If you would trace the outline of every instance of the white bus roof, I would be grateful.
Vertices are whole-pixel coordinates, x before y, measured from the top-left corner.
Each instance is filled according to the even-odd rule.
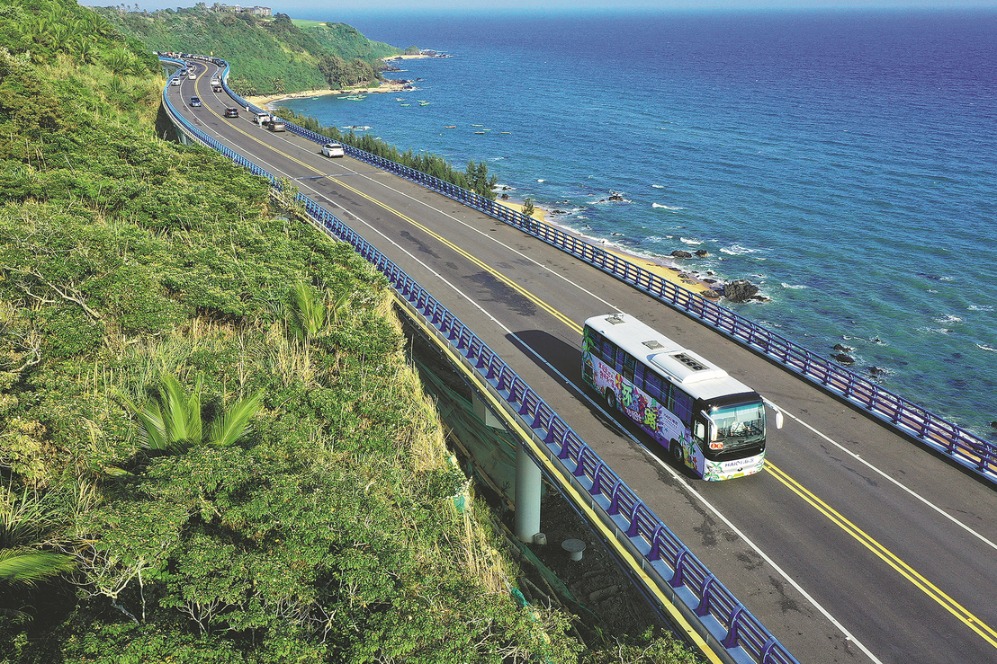
[[[726,395],[750,393],[752,389],[731,376],[725,371],[696,353],[685,348],[632,316],[620,313],[592,317],[585,321],[585,325],[600,333],[646,366],[680,386],[693,397],[708,399]]]

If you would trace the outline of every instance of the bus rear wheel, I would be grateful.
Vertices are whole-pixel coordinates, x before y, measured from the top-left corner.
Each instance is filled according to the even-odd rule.
[[[614,411],[617,410],[617,399],[615,393],[611,389],[607,388],[605,391],[605,400],[609,408]]]

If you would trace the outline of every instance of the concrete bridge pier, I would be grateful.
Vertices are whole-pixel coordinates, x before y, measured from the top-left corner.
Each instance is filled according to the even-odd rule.
[[[533,543],[536,535],[540,533],[540,504],[542,492],[542,477],[540,469],[525,450],[522,444],[518,444],[516,453],[515,502],[514,532],[517,538],[522,542]],[[487,405],[476,391],[472,391],[472,406],[477,417],[488,426],[496,429],[507,430],[503,422]]]
[[[541,471],[521,444],[517,447],[516,462],[515,510],[514,530],[517,538],[522,542],[533,543],[536,535],[540,533],[540,504],[542,489]]]

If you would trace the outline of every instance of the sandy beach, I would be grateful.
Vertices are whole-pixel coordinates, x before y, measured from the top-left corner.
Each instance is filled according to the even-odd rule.
[[[346,95],[409,92],[416,88],[405,89],[405,85],[412,85],[408,82],[402,80],[384,79],[377,86],[355,87],[343,89],[323,89],[302,91],[281,94],[250,96],[244,98],[251,103],[260,107],[267,107],[267,105],[286,100],[333,95],[333,96]],[[382,61],[387,62],[399,60],[422,59],[434,57],[434,55],[421,53],[419,54],[404,54],[383,58]]]
[[[664,279],[711,300],[719,299],[719,293],[707,283],[684,271],[677,266],[627,252],[617,247],[603,247],[604,250],[628,261]],[[535,207],[532,217],[538,221],[591,243],[595,244],[591,238],[586,238],[563,227],[546,221],[546,210]],[[522,204],[503,200],[496,202],[518,212],[522,212]]]
[[[330,96],[381,93],[399,93],[403,91],[409,92],[413,89],[404,90],[406,83],[402,81],[385,80],[379,86],[357,87],[337,90],[325,89],[302,91],[291,93],[246,97],[247,101],[257,106],[265,107],[269,104],[291,99],[307,98],[321,96]]]

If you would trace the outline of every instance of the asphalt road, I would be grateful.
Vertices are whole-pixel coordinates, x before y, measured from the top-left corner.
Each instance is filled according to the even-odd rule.
[[[243,108],[240,119],[223,119],[223,109],[234,104],[224,93],[213,93],[208,82],[216,66],[198,63],[198,77],[168,91],[175,106],[203,130],[273,173],[289,176],[303,193],[322,203],[426,287],[523,377],[802,662],[997,662],[997,492],[979,480],[764,359],[605,274],[496,220],[351,158],[327,159],[319,155],[319,146],[289,133],[272,133],[253,124]],[[770,431],[766,471],[750,477],[715,484],[691,479],[669,463],[663,450],[611,422],[592,393],[580,389],[580,327],[588,316],[615,311],[628,312],[711,360],[764,395],[787,414],[785,429]],[[205,106],[192,109],[187,102],[196,93]]]

